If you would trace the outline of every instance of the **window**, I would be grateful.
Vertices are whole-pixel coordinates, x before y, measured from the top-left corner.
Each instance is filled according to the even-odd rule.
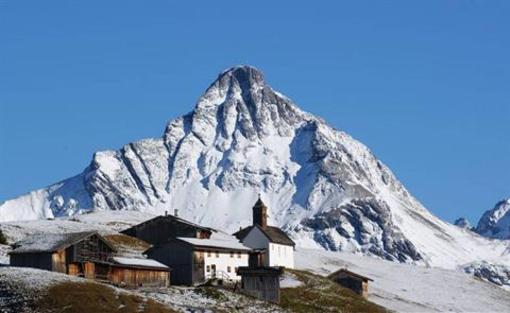
[[[230,251],[230,257],[233,258],[234,256],[234,252],[232,251]]]
[[[231,267],[229,266],[227,266],[227,272],[230,273],[231,271]]]
[[[240,258],[241,258],[241,252],[237,252],[237,257]]]
[[[208,264],[206,267],[206,272],[210,272],[210,267]]]
[[[219,253],[220,252],[216,251],[216,258],[219,258]]]
[[[208,251],[207,253],[207,257],[211,257],[211,251]]]

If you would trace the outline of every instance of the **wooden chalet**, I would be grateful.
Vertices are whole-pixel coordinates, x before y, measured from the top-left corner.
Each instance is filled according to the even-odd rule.
[[[328,278],[334,281],[340,285],[346,288],[350,289],[356,293],[366,298],[368,297],[368,287],[369,281],[374,281],[369,278],[364,276],[350,271],[346,269],[341,269],[329,275]]]
[[[59,234],[40,234],[32,236],[15,244],[10,254],[10,266],[30,267],[63,273],[112,283],[117,285],[133,287],[145,285],[156,286],[166,286],[170,284],[169,268],[154,260],[120,257],[115,255],[116,248],[95,231]]]
[[[166,214],[146,221],[145,221],[120,232],[123,234],[141,239],[149,243],[154,245],[166,242],[177,237],[182,237],[201,238],[205,239],[210,237],[213,230],[210,228],[201,226],[188,221],[173,215],[165,213]]]

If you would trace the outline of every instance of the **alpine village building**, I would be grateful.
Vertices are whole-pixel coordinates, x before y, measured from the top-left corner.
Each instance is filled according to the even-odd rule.
[[[116,285],[129,287],[148,286],[164,287],[170,285],[170,268],[154,260],[116,256],[116,248],[95,231],[83,232],[59,234],[38,234],[16,243],[10,253],[10,266],[31,267],[108,282]]]
[[[328,278],[332,280],[340,285],[353,291],[357,294],[365,298],[369,297],[368,296],[368,287],[369,281],[373,281],[372,279],[367,277],[350,271],[344,268],[343,268],[329,275]]]
[[[294,268],[294,252],[295,244],[284,231],[277,227],[267,225],[267,207],[259,197],[253,208],[253,225],[242,229],[233,234],[237,238],[245,245],[259,252],[262,265],[271,267],[278,266],[289,268]]]
[[[172,284],[185,285],[196,285],[202,283],[211,278],[215,278],[225,281],[238,281],[242,278],[235,272],[239,266],[248,266],[248,259],[251,248],[242,244],[234,237],[216,230],[198,225],[176,216],[165,213],[165,215],[149,220],[125,230],[121,233],[142,239],[153,245],[145,253],[148,257],[164,264],[172,268]]]
[[[124,236],[129,236],[145,241],[149,248],[142,253],[148,258],[136,257],[128,257],[117,252],[117,248],[95,231],[75,233],[35,235],[17,243],[10,253],[10,263],[14,266],[33,267],[108,282],[116,285],[132,287],[145,286],[167,286],[171,283],[179,285],[197,285],[216,278],[222,282],[241,282],[241,291],[265,300],[279,302],[279,277],[285,268],[294,268],[294,242],[279,228],[267,225],[267,207],[259,197],[253,208],[253,225],[240,230],[232,235],[207,227],[199,225],[167,213],[133,226],[120,232]]]

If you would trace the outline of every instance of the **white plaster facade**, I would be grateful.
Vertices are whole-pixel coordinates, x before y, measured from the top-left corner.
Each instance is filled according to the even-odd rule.
[[[268,254],[269,262],[269,266],[282,266],[288,268],[294,268],[294,247],[292,246],[285,245],[273,243],[269,243]]]
[[[227,275],[231,280],[240,280],[242,277],[237,275],[236,272],[237,267],[248,266],[248,252],[234,251],[225,252],[211,251],[203,251],[204,259],[204,263],[205,277],[208,278],[214,277],[214,271],[216,271],[216,277],[223,278],[223,275]]]
[[[270,242],[269,238],[258,228],[254,227],[245,237],[242,241],[243,244],[253,249],[266,249],[266,256],[264,259],[265,266],[283,266],[287,268],[294,268],[294,247],[292,246],[279,244]]]

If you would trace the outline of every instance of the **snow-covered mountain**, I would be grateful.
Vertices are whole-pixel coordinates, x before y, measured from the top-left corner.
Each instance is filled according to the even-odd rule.
[[[506,243],[487,239],[443,221],[433,215],[414,199],[388,168],[372,154],[368,148],[345,133],[334,129],[321,119],[301,110],[288,98],[272,89],[257,69],[247,66],[238,66],[223,72],[203,94],[192,112],[170,122],[161,139],[149,139],[128,144],[118,151],[95,152],[92,162],[81,174],[0,205],[0,221],[47,218],[78,213],[84,210],[137,210],[154,213],[178,209],[181,216],[222,230],[233,231],[251,222],[251,208],[259,192],[270,208],[270,222],[287,230],[301,247],[362,252],[395,261],[436,265],[453,268],[466,263],[481,261],[510,265],[510,250]]]
[[[455,225],[461,228],[466,229],[471,229],[472,227],[470,223],[466,218],[462,217],[460,217],[454,221],[454,225]]]
[[[510,198],[501,201],[496,204],[494,208],[485,212],[479,221],[475,231],[483,236],[491,238],[504,239],[510,239]]]

